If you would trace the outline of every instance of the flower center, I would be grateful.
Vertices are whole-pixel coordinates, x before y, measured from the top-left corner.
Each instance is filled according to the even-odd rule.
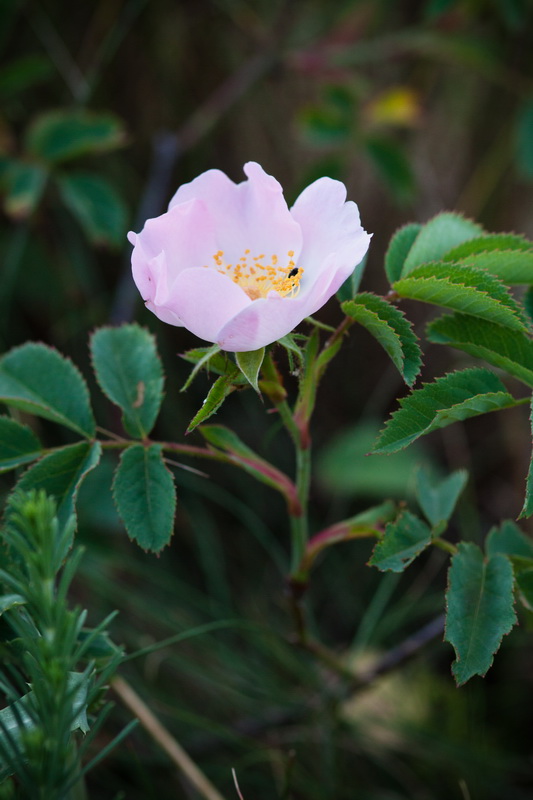
[[[282,297],[294,297],[298,294],[300,287],[300,282],[304,269],[296,266],[294,259],[294,251],[288,251],[286,265],[280,264],[278,256],[274,254],[270,256],[270,262],[264,254],[251,257],[251,251],[247,249],[242,257],[234,264],[229,264],[224,261],[224,252],[220,250],[212,256],[217,271],[229,277],[244,290],[251,300],[267,297],[270,291],[275,291]]]

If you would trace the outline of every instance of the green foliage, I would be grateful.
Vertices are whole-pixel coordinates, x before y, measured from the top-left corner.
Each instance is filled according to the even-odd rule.
[[[442,316],[430,323],[427,329],[427,337],[430,342],[447,345],[462,350],[475,357],[482,359],[513,376],[528,386],[533,388],[533,341],[522,332],[509,329],[489,321],[460,314]]]
[[[367,138],[365,142],[366,151],[377,172],[389,189],[394,198],[400,203],[405,203],[412,199],[415,191],[415,182],[410,163],[403,148],[393,139],[389,137],[373,135]]]
[[[336,296],[340,303],[353,299],[357,293],[361,282],[365,272],[367,261],[367,253],[362,261],[356,266],[349,278],[345,281],[337,292]]]
[[[41,445],[37,437],[29,427],[20,423],[13,419],[4,416],[0,416],[0,473],[10,470],[36,459],[39,455],[41,450]]]
[[[411,325],[400,310],[384,300],[370,293],[360,293],[353,300],[343,303],[342,308],[347,315],[361,324],[375,337],[385,350],[408,385],[413,384],[421,368],[421,354],[417,338],[412,329]]]
[[[405,259],[402,276],[406,276],[416,267],[425,263],[438,261],[453,248],[470,239],[480,236],[483,232],[481,226],[455,213],[444,212],[439,214],[424,225],[418,234]]]
[[[265,355],[265,348],[263,347],[255,351],[245,352],[239,352],[235,354],[236,363],[241,372],[252,387],[259,395],[258,379]]]
[[[383,571],[401,572],[414,561],[414,559],[431,543],[431,529],[419,518],[407,511],[403,511],[395,522],[388,522],[383,536],[376,545],[372,554],[369,564]]]
[[[392,453],[407,446],[421,436],[459,420],[463,420],[481,414],[517,405],[518,401],[508,393],[498,377],[486,369],[474,368],[448,374],[414,391],[406,397],[400,400],[400,409],[395,411],[377,440],[373,452],[378,454]]]
[[[124,427],[129,434],[136,438],[144,438],[151,432],[159,412],[163,396],[164,379],[162,366],[157,350],[155,339],[148,331],[134,324],[113,328],[100,328],[91,336],[90,345],[93,364],[98,382],[105,395],[122,410]]]
[[[85,437],[91,438],[95,432],[95,424],[89,402],[88,389],[80,373],[70,360],[61,355],[54,349],[38,343],[27,343],[10,351],[0,359],[0,401],[8,405],[45,418],[66,426]]]
[[[529,180],[533,180],[533,99],[529,98],[523,105],[519,112],[518,116],[516,134],[515,156],[518,167],[523,177]]]
[[[8,163],[7,167],[2,175],[2,183],[5,194],[3,205],[6,214],[18,220],[30,216],[36,208],[43,194],[48,175],[46,170],[41,164],[12,159]]]
[[[485,560],[480,549],[474,543],[460,543],[457,554],[453,556],[449,574],[449,584],[446,596],[447,610],[445,640],[454,646],[456,657],[452,670],[458,685],[462,685],[474,675],[484,675],[490,667],[504,635],[511,630],[516,621],[513,603],[513,572],[509,560],[501,554],[489,555]]]
[[[235,388],[235,379],[240,373],[239,369],[234,365],[230,365],[226,374],[220,376],[211,387],[200,409],[190,422],[186,432],[190,433],[200,424],[206,421],[219,410],[224,401]]]
[[[428,470],[420,468],[416,476],[416,496],[419,504],[427,520],[435,527],[449,520],[452,515],[459,497],[467,483],[468,477],[466,470],[457,470],[443,479],[434,479]]]
[[[110,182],[103,178],[88,172],[75,171],[59,176],[57,180],[61,197],[65,205],[77,220],[88,238],[95,245],[121,246],[126,232],[127,218],[127,210],[122,199]]]
[[[52,164],[58,164],[88,154],[96,154],[116,148],[124,142],[125,135],[121,119],[109,113],[97,113],[83,109],[60,109],[43,113],[33,122],[26,132],[25,143],[28,151],[33,155]]]
[[[524,503],[520,514],[520,518],[525,517],[530,517],[533,513],[533,453],[530,462],[526,484],[526,490]],[[533,437],[533,403],[532,401],[530,412],[530,424],[532,432],[532,439]]]
[[[31,490],[42,490],[48,495],[54,498],[57,504],[57,517],[62,525],[75,514],[75,504],[78,491],[85,476],[98,465],[101,455],[101,445],[97,442],[81,442],[76,444],[61,448],[45,456],[27,470],[17,484],[18,489],[27,491]]]
[[[485,545],[486,552],[488,556],[492,556],[496,554],[503,554],[507,556],[533,560],[533,540],[528,536],[526,536],[514,522],[510,520],[506,520],[498,527],[494,527],[488,534]]]
[[[471,263],[470,258],[492,253],[498,257],[502,255],[505,257],[511,252],[525,252],[533,250],[533,243],[524,237],[514,234],[493,234],[485,233],[482,236],[470,239],[445,253],[442,257],[442,261],[447,261],[456,262],[465,260],[467,263]]]
[[[391,284],[400,278],[402,274],[406,258],[423,226],[417,223],[410,223],[397,230],[391,239],[385,256],[385,260],[384,264],[387,277]]]
[[[176,496],[174,482],[172,475],[164,464],[161,445],[154,444],[148,447],[135,443],[123,452],[113,480],[113,495],[117,509],[126,527],[129,536],[133,539],[145,550],[159,552],[169,543],[173,530],[176,505]]]
[[[483,270],[464,265],[434,263],[415,268],[405,277],[393,284],[393,288],[400,297],[422,301],[484,319],[523,332],[526,328],[523,312],[501,282]]]

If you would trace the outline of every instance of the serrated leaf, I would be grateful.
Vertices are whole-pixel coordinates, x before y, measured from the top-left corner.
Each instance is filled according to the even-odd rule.
[[[70,428],[83,436],[90,438],[95,435],[95,423],[90,406],[87,386],[81,374],[71,361],[52,348],[40,343],[27,343],[10,351],[0,359],[0,401],[8,405],[53,421]]]
[[[517,401],[506,390],[504,386],[494,373],[481,368],[472,368],[458,372],[450,373],[413,391],[410,395],[400,400],[400,409],[394,412],[381,433],[372,451],[377,454],[392,453],[405,447],[421,436],[448,425],[481,414],[517,405],[521,401]]]
[[[420,468],[416,476],[416,494],[418,502],[427,520],[435,527],[441,523],[450,519],[455,508],[458,499],[468,480],[468,474],[466,470],[458,470],[441,480],[433,478],[428,469]]]
[[[498,553],[485,560],[480,549],[474,543],[459,543],[457,554],[453,556],[449,574],[449,582],[446,596],[447,610],[445,638],[455,649],[456,657],[452,670],[458,685],[462,685],[474,675],[485,675],[493,661],[493,657],[501,643],[503,636],[511,630],[516,621],[513,592],[513,571],[509,559]]]
[[[94,244],[99,244],[120,246],[125,235],[127,220],[127,212],[125,204],[113,186],[105,179],[92,173],[78,172],[70,172],[69,174],[56,177],[62,201],[78,221],[89,240]]]
[[[396,521],[387,524],[383,536],[376,545],[372,554],[369,564],[383,571],[401,572],[414,561],[414,559],[431,543],[431,530],[423,521],[408,511],[403,511]]]
[[[351,301],[342,304],[342,309],[346,314],[364,326],[377,340],[385,350],[405,380],[408,385],[412,385],[420,371],[421,365],[421,354],[417,339],[410,324],[401,311],[383,299],[370,293],[361,293]]]
[[[138,443],[127,448],[122,455],[113,480],[113,496],[119,514],[130,538],[134,540],[145,550],[158,552],[169,543],[173,530],[176,505],[176,494],[173,476],[164,464],[161,445],[154,444],[146,448]]]
[[[39,457],[42,447],[38,439],[30,428],[6,416],[0,416],[0,473],[7,471],[34,460]]]
[[[82,442],[64,447],[45,456],[39,461],[28,469],[17,483],[16,488],[25,491],[42,489],[49,495],[55,497],[57,504],[57,517],[61,525],[65,525],[71,516],[75,514],[75,504],[79,488],[86,475],[97,466],[101,456],[101,445],[97,442]]]
[[[235,357],[237,365],[248,382],[259,395],[258,379],[265,354],[265,346],[257,350],[245,352],[236,352]]]
[[[200,424],[217,412],[226,398],[235,389],[235,377],[240,374],[238,368],[234,367],[228,374],[219,377],[212,386],[200,409],[191,421],[185,433],[189,433],[193,430]]]
[[[488,556],[499,554],[526,559],[533,559],[533,539],[525,534],[521,530],[515,522],[511,520],[504,520],[499,527],[493,527],[487,536],[485,544],[485,549]]]
[[[526,483],[526,488],[525,499],[519,518],[530,517],[533,513],[533,452],[532,452]],[[533,397],[532,399],[530,409],[530,427],[533,440]]]
[[[121,145],[125,138],[123,126],[119,118],[109,113],[97,113],[83,109],[62,109],[47,112],[39,116],[28,129],[26,135],[26,146],[29,152],[50,163],[57,164],[82,155],[107,151]]]
[[[533,251],[523,250],[509,250],[505,251],[495,251],[473,255],[456,262],[462,264],[485,270],[496,277],[507,285],[524,285],[533,284]]]
[[[393,288],[401,298],[418,300],[491,321],[514,330],[525,330],[526,326],[523,314],[519,306],[500,281],[483,270],[465,265],[435,263],[421,266],[412,270],[409,275],[393,284]]]
[[[468,240],[482,235],[484,231],[480,226],[456,213],[448,212],[443,212],[431,219],[422,227],[405,260],[402,276],[405,276],[421,264],[440,260],[450,250]]]
[[[433,343],[446,344],[461,350],[477,358],[482,359],[513,376],[527,385],[533,388],[533,341],[520,331],[514,331],[488,321],[460,314],[441,316],[427,326],[426,333],[428,340]]]
[[[135,324],[130,324],[115,328],[100,328],[90,338],[90,350],[97,380],[104,394],[123,411],[123,426],[129,434],[137,438],[143,438],[149,434],[155,424],[162,402],[164,381],[162,365],[157,350],[155,338],[151,333]]]
[[[454,262],[466,260],[470,257],[493,252],[494,251],[530,251],[533,247],[533,243],[524,237],[516,234],[485,234],[482,236],[473,238],[454,248],[442,256],[442,260]]]
[[[2,177],[5,190],[5,195],[3,203],[6,214],[16,220],[24,219],[30,216],[37,206],[43,194],[48,174],[46,169],[40,164],[19,160],[11,160]]]
[[[423,225],[416,223],[411,223],[402,227],[396,231],[391,240],[385,256],[385,260],[384,265],[386,274],[390,283],[392,284],[401,277],[405,261],[409,252]]]

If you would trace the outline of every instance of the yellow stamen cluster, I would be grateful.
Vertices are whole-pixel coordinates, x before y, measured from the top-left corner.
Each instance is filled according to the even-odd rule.
[[[213,255],[214,265],[218,272],[229,277],[244,290],[249,297],[253,300],[268,296],[269,292],[274,291],[283,297],[295,297],[299,291],[303,268],[297,268],[294,259],[294,251],[288,251],[286,266],[281,266],[277,255],[273,254],[265,261],[265,254],[250,256],[251,252],[248,248],[235,264],[229,264],[224,261],[224,252],[220,250]],[[207,269],[210,265],[204,265]]]

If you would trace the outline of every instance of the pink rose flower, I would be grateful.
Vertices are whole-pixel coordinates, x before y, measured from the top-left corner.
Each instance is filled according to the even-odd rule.
[[[346,187],[340,182],[326,177],[318,179],[303,191],[289,211],[279,183],[256,163],[250,162],[243,167],[248,179],[237,185],[219,170],[209,170],[191,182],[180,187],[172,199],[167,212],[156,218],[148,220],[140,234],[129,233],[128,238],[134,246],[132,257],[133,278],[148,308],[163,322],[185,327],[199,337],[232,352],[253,351],[274,342],[291,331],[306,317],[317,311],[339,288],[363,258],[368,248],[370,237],[362,228],[356,203],[346,201]]]

